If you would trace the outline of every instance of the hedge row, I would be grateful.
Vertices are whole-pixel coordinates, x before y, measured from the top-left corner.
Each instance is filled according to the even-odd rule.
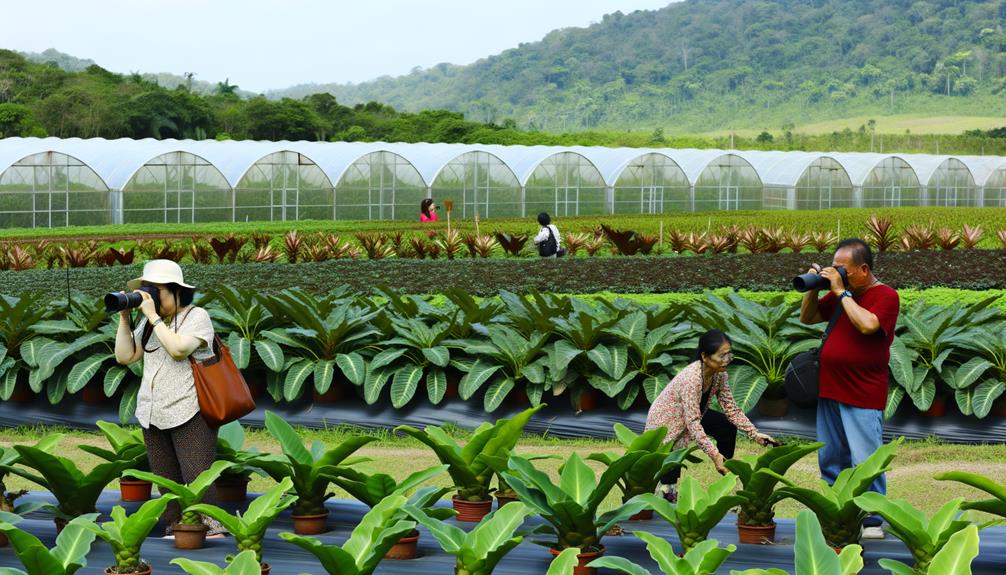
[[[722,254],[697,257],[570,258],[566,259],[364,260],[334,260],[320,263],[280,264],[185,265],[186,280],[202,288],[225,285],[255,288],[267,292],[298,286],[313,292],[325,292],[341,284],[366,293],[380,284],[408,293],[436,293],[453,286],[477,295],[493,295],[504,289],[520,293],[533,289],[545,292],[579,294],[599,292],[638,293],[684,292],[725,287],[758,291],[788,291],[793,276],[804,271],[811,262],[828,264],[832,254]],[[1006,250],[972,250],[951,252],[890,252],[876,256],[877,277],[896,288],[946,287],[973,290],[1006,289]],[[0,273],[0,293],[39,291],[55,296],[65,296],[68,286],[95,296],[121,288],[128,279],[139,276],[141,266],[40,270]]]

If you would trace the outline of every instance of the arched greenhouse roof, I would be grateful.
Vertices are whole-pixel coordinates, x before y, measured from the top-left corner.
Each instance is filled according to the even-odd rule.
[[[951,158],[959,159],[970,171],[977,185],[982,186],[997,169],[1006,167],[1006,158],[998,156],[954,156],[948,155],[712,150],[653,148],[619,148],[572,146],[521,146],[427,143],[264,141],[167,140],[24,138],[0,138],[0,173],[24,158],[40,153],[54,152],[73,157],[91,168],[110,189],[121,189],[144,164],[165,153],[186,152],[202,158],[219,170],[233,189],[253,165],[270,154],[286,151],[299,153],[315,163],[334,185],[356,161],[373,152],[385,151],[398,155],[414,167],[429,187],[443,168],[458,157],[470,152],[483,152],[493,155],[509,169],[524,186],[536,168],[549,157],[565,152],[578,153],[597,169],[607,186],[614,186],[622,172],[634,161],[649,154],[661,154],[678,165],[692,185],[712,162],[726,156],[735,156],[750,164],[764,185],[794,186],[811,163],[828,156],[844,168],[854,186],[861,186],[873,169],[889,158],[896,157],[908,164],[922,184],[927,184],[934,173]]]

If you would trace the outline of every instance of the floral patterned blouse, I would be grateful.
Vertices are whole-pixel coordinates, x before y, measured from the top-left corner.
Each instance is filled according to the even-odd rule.
[[[654,401],[648,413],[644,430],[651,430],[662,426],[667,428],[668,432],[664,442],[673,441],[675,449],[683,448],[693,440],[709,457],[719,452],[706,434],[701,424],[703,412],[700,405],[703,393],[702,362],[698,359],[679,372]],[[728,420],[749,437],[754,438],[757,430],[733,399],[726,372],[722,372],[715,375],[709,391],[710,398],[715,396]]]

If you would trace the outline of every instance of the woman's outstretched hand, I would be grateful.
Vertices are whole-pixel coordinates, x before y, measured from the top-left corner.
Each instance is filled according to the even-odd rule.
[[[726,475],[731,472],[725,467],[724,463],[725,459],[722,454],[718,453],[710,457],[717,471],[722,475]]]
[[[765,447],[772,446],[778,446],[783,445],[779,441],[766,434],[758,432],[755,436],[754,439],[758,444]]]

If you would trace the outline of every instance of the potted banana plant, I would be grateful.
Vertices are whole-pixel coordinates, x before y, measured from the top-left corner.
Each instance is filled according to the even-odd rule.
[[[213,563],[192,560],[185,558],[176,558],[171,560],[171,564],[178,565],[186,573],[193,575],[256,575],[269,573],[264,568],[260,568],[254,552],[250,550],[240,552],[227,566],[221,567]]]
[[[889,523],[888,531],[903,542],[913,557],[915,572],[926,573],[935,556],[949,541],[952,536],[968,527],[971,522],[958,519],[963,498],[956,498],[944,504],[931,519],[927,519],[924,513],[906,501],[894,500],[875,492],[868,492],[855,498],[856,504],[865,511],[878,514]]]
[[[776,490],[782,497],[795,499],[817,515],[825,538],[831,546],[837,549],[858,543],[863,519],[867,513],[857,505],[855,498],[867,491],[876,478],[890,470],[890,464],[895,456],[895,451],[903,440],[899,439],[879,448],[859,465],[845,469],[839,475],[832,486],[820,480],[818,490],[801,487],[789,479],[771,470],[765,471],[785,484]]]
[[[501,419],[494,423],[485,422],[476,429],[464,448],[440,427],[427,426],[423,431],[404,424],[395,429],[415,438],[432,449],[442,463],[448,465],[448,471],[458,491],[453,500],[454,509],[458,512],[458,521],[477,522],[488,513],[492,505],[490,486],[494,471],[487,458],[508,456],[521,436],[524,428],[530,417],[543,406],[526,409],[511,419]]]
[[[795,559],[796,575],[857,575],[864,566],[861,545],[851,544],[836,552],[822,533],[821,525],[814,513],[808,510],[803,510],[798,513],[796,521],[796,539],[794,553]],[[747,569],[743,571],[731,570],[731,575],[788,575],[786,571],[775,568],[769,569]]]
[[[599,479],[577,454],[572,454],[561,468],[559,481],[556,485],[547,474],[535,468],[531,462],[516,455],[510,455],[508,469],[502,475],[519,496],[521,501],[547,522],[533,532],[549,535],[549,540],[534,542],[547,546],[553,555],[557,555],[565,549],[575,547],[580,549],[578,565],[574,571],[575,575],[591,575],[597,571],[586,564],[603,554],[602,537],[613,525],[628,518],[646,507],[647,503],[637,498],[599,516],[598,507],[615,486],[621,476],[645,455],[641,452],[629,452],[610,464]]]
[[[899,561],[887,558],[881,558],[878,562],[881,567],[889,571],[894,575],[970,575],[973,560],[979,553],[979,527],[975,525],[969,525],[962,530],[952,535],[945,545],[933,557],[927,570],[914,569]]]
[[[18,528],[5,520],[0,522],[0,530],[10,541],[15,554],[26,570],[5,567],[4,572],[10,575],[72,575],[87,565],[86,558],[96,535],[87,527],[92,524],[98,514],[74,517],[58,535],[53,548],[47,548],[38,538]]]
[[[423,483],[445,471],[449,466],[441,465],[418,471],[408,476],[399,484],[391,476],[381,473],[368,474],[352,468],[340,468],[332,473],[332,482],[346,491],[355,498],[372,508],[385,498],[395,494],[405,495]],[[410,499],[410,504],[426,509],[428,513],[440,519],[445,519],[456,515],[451,509],[435,508],[434,504],[450,489],[430,487],[419,491],[414,498]],[[412,559],[418,556],[418,542],[420,534],[417,529],[406,535],[389,550],[387,559]]]
[[[110,445],[111,450],[89,445],[80,445],[79,448],[110,462],[125,460],[132,460],[138,453],[142,452],[143,456],[136,468],[145,471],[149,471],[149,464],[146,454],[146,448],[141,429],[130,430],[113,423],[99,420],[95,424],[103,434]],[[152,488],[152,482],[124,475],[119,480],[121,497],[122,501],[145,501],[150,499]]]
[[[315,555],[322,567],[329,575],[371,575],[390,548],[400,539],[415,528],[415,522],[402,519],[400,511],[407,501],[404,495],[392,495],[383,500],[361,518],[349,537],[342,546],[326,545],[312,537],[305,537],[285,532],[278,535],[283,539]]]
[[[740,543],[745,544],[758,544],[774,542],[776,524],[774,520],[774,505],[784,497],[776,489],[778,478],[766,472],[770,470],[783,476],[796,462],[821,448],[825,444],[819,443],[810,444],[793,444],[777,446],[767,450],[757,457],[727,460],[724,464],[741,481],[741,489],[736,493],[744,499],[740,505],[737,522]]]
[[[141,546],[171,501],[176,497],[171,493],[143,503],[137,511],[127,516],[123,507],[115,506],[111,513],[112,521],[97,525],[93,523],[84,524],[93,534],[107,542],[112,548],[116,563],[105,570],[105,575],[149,575],[153,568],[140,557]]]
[[[645,455],[619,479],[617,484],[622,493],[622,502],[625,503],[637,495],[654,493],[661,477],[676,468],[682,468],[689,462],[695,463],[701,460],[692,454],[695,447],[675,450],[672,442],[664,442],[667,430],[663,427],[636,434],[620,423],[615,423],[614,428],[615,437],[625,448],[626,452],[642,451]],[[606,466],[619,459],[617,454],[610,452],[590,454],[586,459],[600,462]],[[644,509],[629,520],[648,520],[653,518],[653,509]]]
[[[515,531],[522,526],[531,510],[521,503],[516,502],[487,515],[470,531],[466,532],[459,528],[429,515],[424,510],[412,505],[405,505],[405,512],[429,530],[437,540],[444,552],[456,556],[454,575],[490,575],[503,557],[524,540],[523,536],[515,535]]]
[[[251,553],[256,565],[260,565],[260,570],[263,575],[267,575],[271,570],[270,566],[262,561],[263,540],[268,528],[277,516],[295,503],[297,497],[286,493],[294,486],[290,477],[285,477],[281,482],[252,501],[245,512],[232,514],[217,506],[204,503],[198,503],[191,506],[189,511],[206,515],[219,521],[235,539],[237,545],[238,557]],[[259,573],[258,567],[254,573]]]
[[[647,550],[664,575],[714,575],[719,568],[736,549],[733,544],[721,549],[717,540],[713,539],[702,541],[678,558],[670,543],[664,539],[644,531],[636,531],[633,535],[647,543]],[[622,557],[602,557],[590,562],[589,567],[611,569],[632,575],[649,574],[646,569]]]
[[[68,520],[80,515],[96,512],[96,503],[106,485],[119,478],[124,470],[134,467],[146,458],[146,452],[137,450],[133,458],[99,464],[86,473],[82,472],[70,458],[49,453],[39,447],[18,445],[14,446],[20,457],[19,462],[23,467],[12,468],[10,472],[35,483],[50,491],[57,500],[54,510],[57,529],[62,529]]]
[[[125,474],[154,483],[163,491],[173,493],[182,511],[180,520],[171,526],[176,548],[181,549],[200,549],[204,547],[208,527],[203,523],[199,514],[191,509],[195,504],[200,503],[213,484],[226,469],[232,467],[232,463],[225,461],[215,461],[209,468],[198,475],[191,483],[184,485],[150,472],[133,469],[127,470]]]
[[[671,504],[663,498],[650,493],[638,496],[636,500],[641,501],[652,508],[659,515],[673,525],[686,552],[707,539],[712,528],[716,526],[731,509],[743,502],[743,497],[733,494],[737,479],[736,475],[728,474],[711,484],[704,490],[694,477],[686,477],[682,479],[676,504]]]
[[[283,459],[279,456],[260,452],[255,448],[244,449],[244,429],[239,421],[233,421],[218,428],[217,459],[232,462],[232,466],[224,470],[215,483],[217,500],[223,502],[244,502],[247,498],[248,484],[253,473],[268,476],[263,468],[282,466]]]
[[[281,446],[283,458],[278,464],[267,464],[262,468],[278,483],[285,477],[291,478],[297,498],[293,511],[294,531],[299,534],[316,534],[325,532],[328,514],[324,503],[334,494],[327,490],[338,466],[349,466],[364,460],[350,455],[368,443],[375,441],[376,437],[353,436],[348,438],[336,447],[327,450],[321,442],[317,442],[308,449],[291,425],[273,412],[267,411],[265,418],[266,427]]]

